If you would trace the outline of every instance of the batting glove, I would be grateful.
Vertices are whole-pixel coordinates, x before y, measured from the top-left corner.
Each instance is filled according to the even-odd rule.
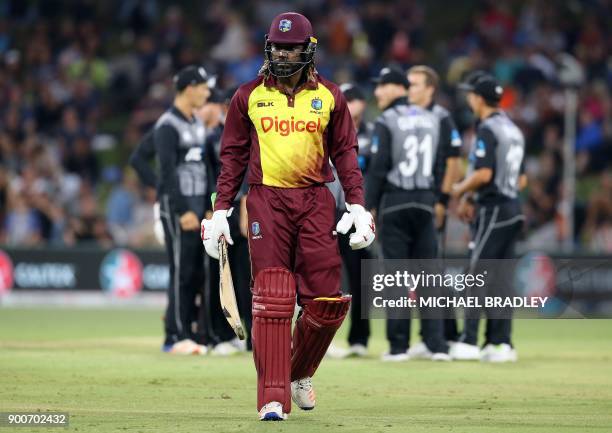
[[[363,206],[356,204],[351,204],[347,203],[346,206],[348,212],[345,212],[335,228],[338,233],[345,234],[354,226],[356,231],[349,236],[349,246],[354,250],[368,247],[373,241],[375,237],[375,226],[373,217],[371,213],[366,211]]]
[[[201,223],[201,237],[206,251],[209,256],[215,259],[219,259],[219,242],[222,236],[224,237],[228,244],[233,245],[233,241],[230,234],[230,230],[228,220],[227,218],[231,215],[233,208],[229,210],[218,210],[213,213],[212,219],[203,219]]]

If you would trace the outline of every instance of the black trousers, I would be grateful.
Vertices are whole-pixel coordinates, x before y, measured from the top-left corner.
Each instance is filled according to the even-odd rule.
[[[384,259],[432,259],[437,257],[437,239],[433,216],[434,194],[430,191],[399,191],[385,194],[382,200],[379,219],[381,226],[381,240]],[[430,351],[436,353],[441,352],[448,353],[448,346],[444,337],[444,327],[442,319],[422,319],[420,335],[423,341]],[[410,333],[410,319],[387,319],[387,338],[390,344],[390,354],[404,353],[409,347]]]
[[[352,300],[350,310],[350,325],[348,337],[348,341],[349,345],[359,344],[367,346],[370,333],[370,324],[368,319],[361,319],[362,299],[361,274],[361,259],[370,259],[370,254],[366,249],[352,250],[349,244],[349,234],[344,235],[340,234],[338,236],[339,247],[348,280],[350,292],[352,295]]]
[[[514,257],[514,248],[524,220],[518,200],[509,200],[500,204],[480,206],[478,210],[473,241],[474,246],[470,258],[470,267],[476,271],[479,259],[509,259]],[[512,324],[511,319],[488,319],[485,334],[485,344],[511,344],[511,330]],[[466,317],[463,334],[459,340],[469,344],[477,345],[478,331],[481,312],[472,308]]]
[[[444,337],[447,342],[454,342],[459,341],[461,335],[458,328],[457,320],[455,310],[454,308],[449,307],[444,310],[443,329]],[[443,229],[438,231],[439,244],[438,255],[441,259],[443,264],[445,263],[446,253],[445,249],[446,249],[445,241],[441,240],[446,236],[446,226]]]
[[[178,216],[170,207],[168,197],[163,194],[160,198],[160,214],[164,229],[166,250],[168,255],[170,272],[170,282],[168,290],[168,303],[164,319],[165,337],[165,346],[187,338],[197,340],[198,331],[194,328],[197,321],[199,308],[196,302],[197,296],[201,294],[203,290],[205,273],[203,263],[204,251],[199,230],[193,231],[185,231],[181,229]],[[204,209],[196,213],[201,219]]]

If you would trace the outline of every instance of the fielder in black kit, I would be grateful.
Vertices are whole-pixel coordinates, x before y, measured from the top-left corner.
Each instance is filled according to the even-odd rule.
[[[468,91],[468,103],[479,120],[475,146],[473,150],[473,171],[465,180],[453,186],[452,192],[453,196],[467,200],[473,200],[476,205],[475,214],[476,220],[470,266],[474,270],[480,259],[505,259],[513,257],[515,242],[521,230],[524,218],[518,197],[519,191],[526,186],[527,180],[523,172],[524,164],[525,140],[521,131],[498,106],[504,90],[492,76],[485,74],[472,83],[464,86]],[[467,317],[463,334],[459,343],[455,344],[451,353],[455,359],[479,359],[486,362],[516,362],[517,355],[511,341],[511,320],[495,318],[487,321],[484,348],[478,353],[477,339],[479,318],[475,316]]]
[[[438,75],[431,67],[424,65],[415,65],[408,70],[407,76],[410,86],[408,91],[410,103],[426,108],[436,114],[440,118],[438,149],[435,161],[434,176],[436,199],[434,207],[434,219],[437,232],[439,249],[438,254],[444,255],[446,217],[451,187],[460,177],[460,151],[462,144],[462,140],[455,123],[449,111],[435,101],[435,95],[439,87],[440,80]],[[444,315],[444,329],[445,339],[450,342],[458,340],[459,336],[453,309],[447,309]],[[422,343],[410,346],[409,354],[412,359],[419,358],[430,359],[433,355],[426,345]],[[424,330],[422,329],[420,334],[425,341],[427,337],[422,335]]]
[[[192,112],[204,104],[209,94],[206,71],[202,67],[190,66],[180,71],[173,79],[177,93],[172,107],[159,118],[153,129],[153,140],[159,167],[159,188],[160,213],[165,233],[165,242],[170,264],[170,286],[168,292],[168,304],[165,316],[165,338],[163,350],[169,352],[203,354],[207,351],[204,346],[192,341],[197,337],[192,326],[197,320],[198,309],[195,302],[196,295],[201,292],[204,282],[203,249],[199,233],[201,220],[209,207],[210,176],[205,149],[205,129],[203,123]]]
[[[406,97],[409,83],[403,71],[384,67],[375,81],[377,85],[375,92],[379,107],[384,110],[376,122],[372,145],[372,159],[366,182],[366,204],[369,209],[377,209],[383,255],[385,259],[434,259],[437,254],[437,240],[433,217],[437,186],[436,181],[444,174],[435,172],[444,164],[435,164],[438,153],[440,130],[440,116],[432,111],[417,105],[408,105]],[[403,361],[409,359],[410,319],[387,318],[387,336],[391,349],[381,357],[385,361]],[[450,360],[447,343],[444,338],[442,321],[438,319],[421,320],[421,335],[432,360]]]

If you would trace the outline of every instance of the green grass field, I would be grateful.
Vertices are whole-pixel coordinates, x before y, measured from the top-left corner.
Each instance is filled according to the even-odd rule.
[[[516,321],[515,342],[521,359],[514,365],[484,365],[477,363],[437,363],[418,361],[396,364],[382,364],[377,357],[385,348],[382,322],[375,321],[370,358],[361,360],[324,361],[315,378],[318,406],[313,412],[293,411],[285,423],[263,423],[256,421],[255,400],[255,373],[250,353],[229,358],[203,357],[174,357],[160,352],[161,312],[148,310],[0,309],[0,411],[65,411],[70,413],[70,431],[97,432],[326,432],[612,432],[612,320]],[[17,432],[45,430],[21,428]]]

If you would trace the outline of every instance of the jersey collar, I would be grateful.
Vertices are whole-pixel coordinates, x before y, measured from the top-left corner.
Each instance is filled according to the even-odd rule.
[[[491,118],[495,116],[501,116],[503,114],[502,111],[498,110],[495,111],[490,114],[490,115],[483,119],[482,119],[483,121],[489,118]]]
[[[316,78],[312,79],[307,78],[305,82],[303,82],[295,89],[294,94],[296,94],[300,91],[304,89],[312,90],[316,90],[318,87],[318,80]],[[280,91],[282,91],[280,87],[278,86],[276,77],[270,74],[267,78],[264,78],[264,86],[268,88],[274,88]]]
[[[385,110],[393,108],[397,106],[404,105],[408,105],[408,101],[406,97],[401,97],[394,99],[386,108]]]
[[[185,116],[175,105],[172,105],[171,110],[172,113],[181,119],[189,123],[194,123],[195,121],[195,116],[192,115],[190,119]]]

